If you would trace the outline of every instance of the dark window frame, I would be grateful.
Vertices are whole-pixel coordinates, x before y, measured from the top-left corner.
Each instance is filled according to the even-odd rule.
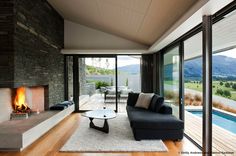
[[[184,47],[184,41],[190,38],[200,32],[203,31],[203,23],[201,23],[196,26],[183,35],[178,38],[157,52],[160,52],[161,54],[161,70],[163,71],[159,72],[163,75],[160,75],[162,83],[163,84],[163,80],[164,72],[163,70],[164,66],[163,67],[164,59],[164,55],[167,51],[168,53],[168,49],[172,48],[178,45],[181,45],[180,59],[181,59],[180,65],[183,69],[183,65]],[[212,26],[216,23],[224,18],[224,16],[233,11],[236,10],[236,1],[233,1],[223,8],[215,13],[215,14],[211,16],[212,20]],[[211,151],[208,146],[209,144],[212,145],[212,140],[209,140],[211,141],[207,143],[208,145],[204,145],[206,147],[205,148],[200,145],[194,141],[191,137],[186,134],[185,135],[186,137],[190,139],[190,141],[194,143],[199,149],[207,151]],[[182,96],[181,98],[184,100],[184,91],[183,93],[184,85],[184,72],[182,68],[180,75],[180,77],[182,84],[181,86],[180,84],[180,92]],[[182,119],[184,122],[184,103],[182,107],[182,105],[178,105],[180,106],[179,110],[181,110],[180,117],[182,113]],[[204,133],[207,133],[212,135],[212,129],[208,126],[207,126]],[[164,88],[163,85],[162,85],[160,89],[162,94],[164,92]],[[203,120],[204,124],[206,120],[208,120],[204,118]],[[213,110],[208,110],[208,113],[210,113],[209,111],[213,112],[211,111]],[[212,92],[212,88],[211,87],[210,92]],[[207,68],[203,67],[204,70]],[[210,121],[211,123],[212,125],[212,121]],[[212,33],[212,29],[211,32],[209,33]],[[204,90],[206,89],[204,88],[203,88]],[[210,61],[212,60],[207,60]]]

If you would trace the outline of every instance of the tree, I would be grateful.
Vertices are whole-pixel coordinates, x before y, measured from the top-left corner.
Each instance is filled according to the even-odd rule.
[[[216,94],[223,96],[223,92],[224,93],[222,89],[217,89],[216,92]]]
[[[222,80],[220,83],[221,87],[223,84]]]
[[[113,78],[111,78],[111,86],[113,86]]]
[[[125,83],[128,88],[128,77],[126,80],[126,83]]]
[[[226,82],[225,85],[225,87],[229,88],[230,87],[230,83]]]
[[[231,95],[230,91],[226,90],[224,90],[224,96],[227,97],[231,97]]]
[[[232,86],[232,89],[236,90],[236,84],[235,82]]]

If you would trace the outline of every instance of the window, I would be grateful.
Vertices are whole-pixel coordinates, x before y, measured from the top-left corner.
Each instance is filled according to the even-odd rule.
[[[179,117],[179,79],[180,72],[179,67],[180,60],[179,53],[179,48],[178,46],[168,51],[164,54],[164,91],[165,103],[169,104],[172,108],[173,109],[173,113],[178,119]]]

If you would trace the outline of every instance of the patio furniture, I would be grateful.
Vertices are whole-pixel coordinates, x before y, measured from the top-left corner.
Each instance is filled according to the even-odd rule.
[[[117,90],[117,97],[119,102],[121,98],[121,95],[126,96],[128,97],[128,93],[132,92],[132,90],[127,88],[126,86],[119,86]],[[109,95],[111,96],[109,97],[115,97],[116,93],[116,89],[115,86],[108,86],[104,92],[104,103]]]

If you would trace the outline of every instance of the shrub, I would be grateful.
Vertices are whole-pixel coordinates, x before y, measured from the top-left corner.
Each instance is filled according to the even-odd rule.
[[[198,101],[202,101],[202,97],[200,95],[196,94],[194,96],[194,100],[200,102]]]
[[[223,95],[226,97],[231,97],[231,95],[230,91],[226,90],[225,89]]]
[[[172,91],[165,90],[164,92],[165,98],[171,100],[169,99],[174,99],[176,97],[176,93],[175,93]]]
[[[109,86],[109,83],[104,81],[97,81],[95,82],[96,88],[96,89],[100,89],[101,87],[105,87]]]
[[[223,84],[222,80],[220,83],[221,87]]]
[[[229,88],[230,87],[230,83],[226,82],[225,85],[225,87]]]
[[[199,98],[197,97],[196,96],[195,94],[193,99],[193,95],[191,93],[187,93],[186,95],[185,93],[185,106],[192,105],[197,106],[201,106],[202,104],[202,98],[201,101],[197,101],[195,100]],[[223,103],[215,101],[212,102],[213,107],[224,110],[229,112],[236,113],[236,109],[234,109],[224,105]]]
[[[222,89],[217,89],[216,92],[216,94],[223,96],[224,93]]]
[[[236,90],[236,84],[235,82],[232,86],[232,89]]]

